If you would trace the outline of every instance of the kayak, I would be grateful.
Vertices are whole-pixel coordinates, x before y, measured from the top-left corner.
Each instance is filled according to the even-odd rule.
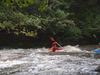
[[[93,50],[95,54],[100,54],[100,48],[96,49]]]

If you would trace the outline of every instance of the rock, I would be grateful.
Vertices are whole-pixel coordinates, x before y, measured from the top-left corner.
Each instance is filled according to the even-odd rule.
[[[100,72],[100,66],[98,66],[95,70],[95,71]]]

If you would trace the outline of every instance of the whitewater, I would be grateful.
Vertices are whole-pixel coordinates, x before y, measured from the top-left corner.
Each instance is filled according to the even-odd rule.
[[[100,73],[96,72],[95,70],[100,64],[100,59],[97,59],[92,57],[78,56],[76,54],[76,56],[65,54],[67,55],[55,55],[41,54],[37,53],[40,52],[48,52],[48,49],[46,48],[40,48],[34,49],[30,48],[32,49],[4,49],[0,50],[0,75],[100,75]],[[69,52],[80,52],[84,51],[88,52],[86,50],[82,50],[78,47],[69,45],[62,47],[65,49],[62,51]]]

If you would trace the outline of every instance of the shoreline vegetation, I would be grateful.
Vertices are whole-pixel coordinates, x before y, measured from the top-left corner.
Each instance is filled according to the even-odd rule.
[[[70,44],[73,45],[80,44],[78,45],[97,44],[100,42],[100,1],[98,0],[75,0],[1,0],[0,3],[0,48],[5,47],[15,47],[15,48],[19,47],[26,48],[37,47],[41,47],[46,46],[44,47],[49,47],[49,37],[51,37],[51,36],[57,39],[57,40],[62,46]]]

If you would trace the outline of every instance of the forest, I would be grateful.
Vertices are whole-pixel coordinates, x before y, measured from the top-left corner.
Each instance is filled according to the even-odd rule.
[[[100,4],[100,0],[0,0],[0,48],[9,46],[12,47],[28,47],[49,46],[49,37],[54,37],[61,45],[74,44],[96,44],[100,42]]]

